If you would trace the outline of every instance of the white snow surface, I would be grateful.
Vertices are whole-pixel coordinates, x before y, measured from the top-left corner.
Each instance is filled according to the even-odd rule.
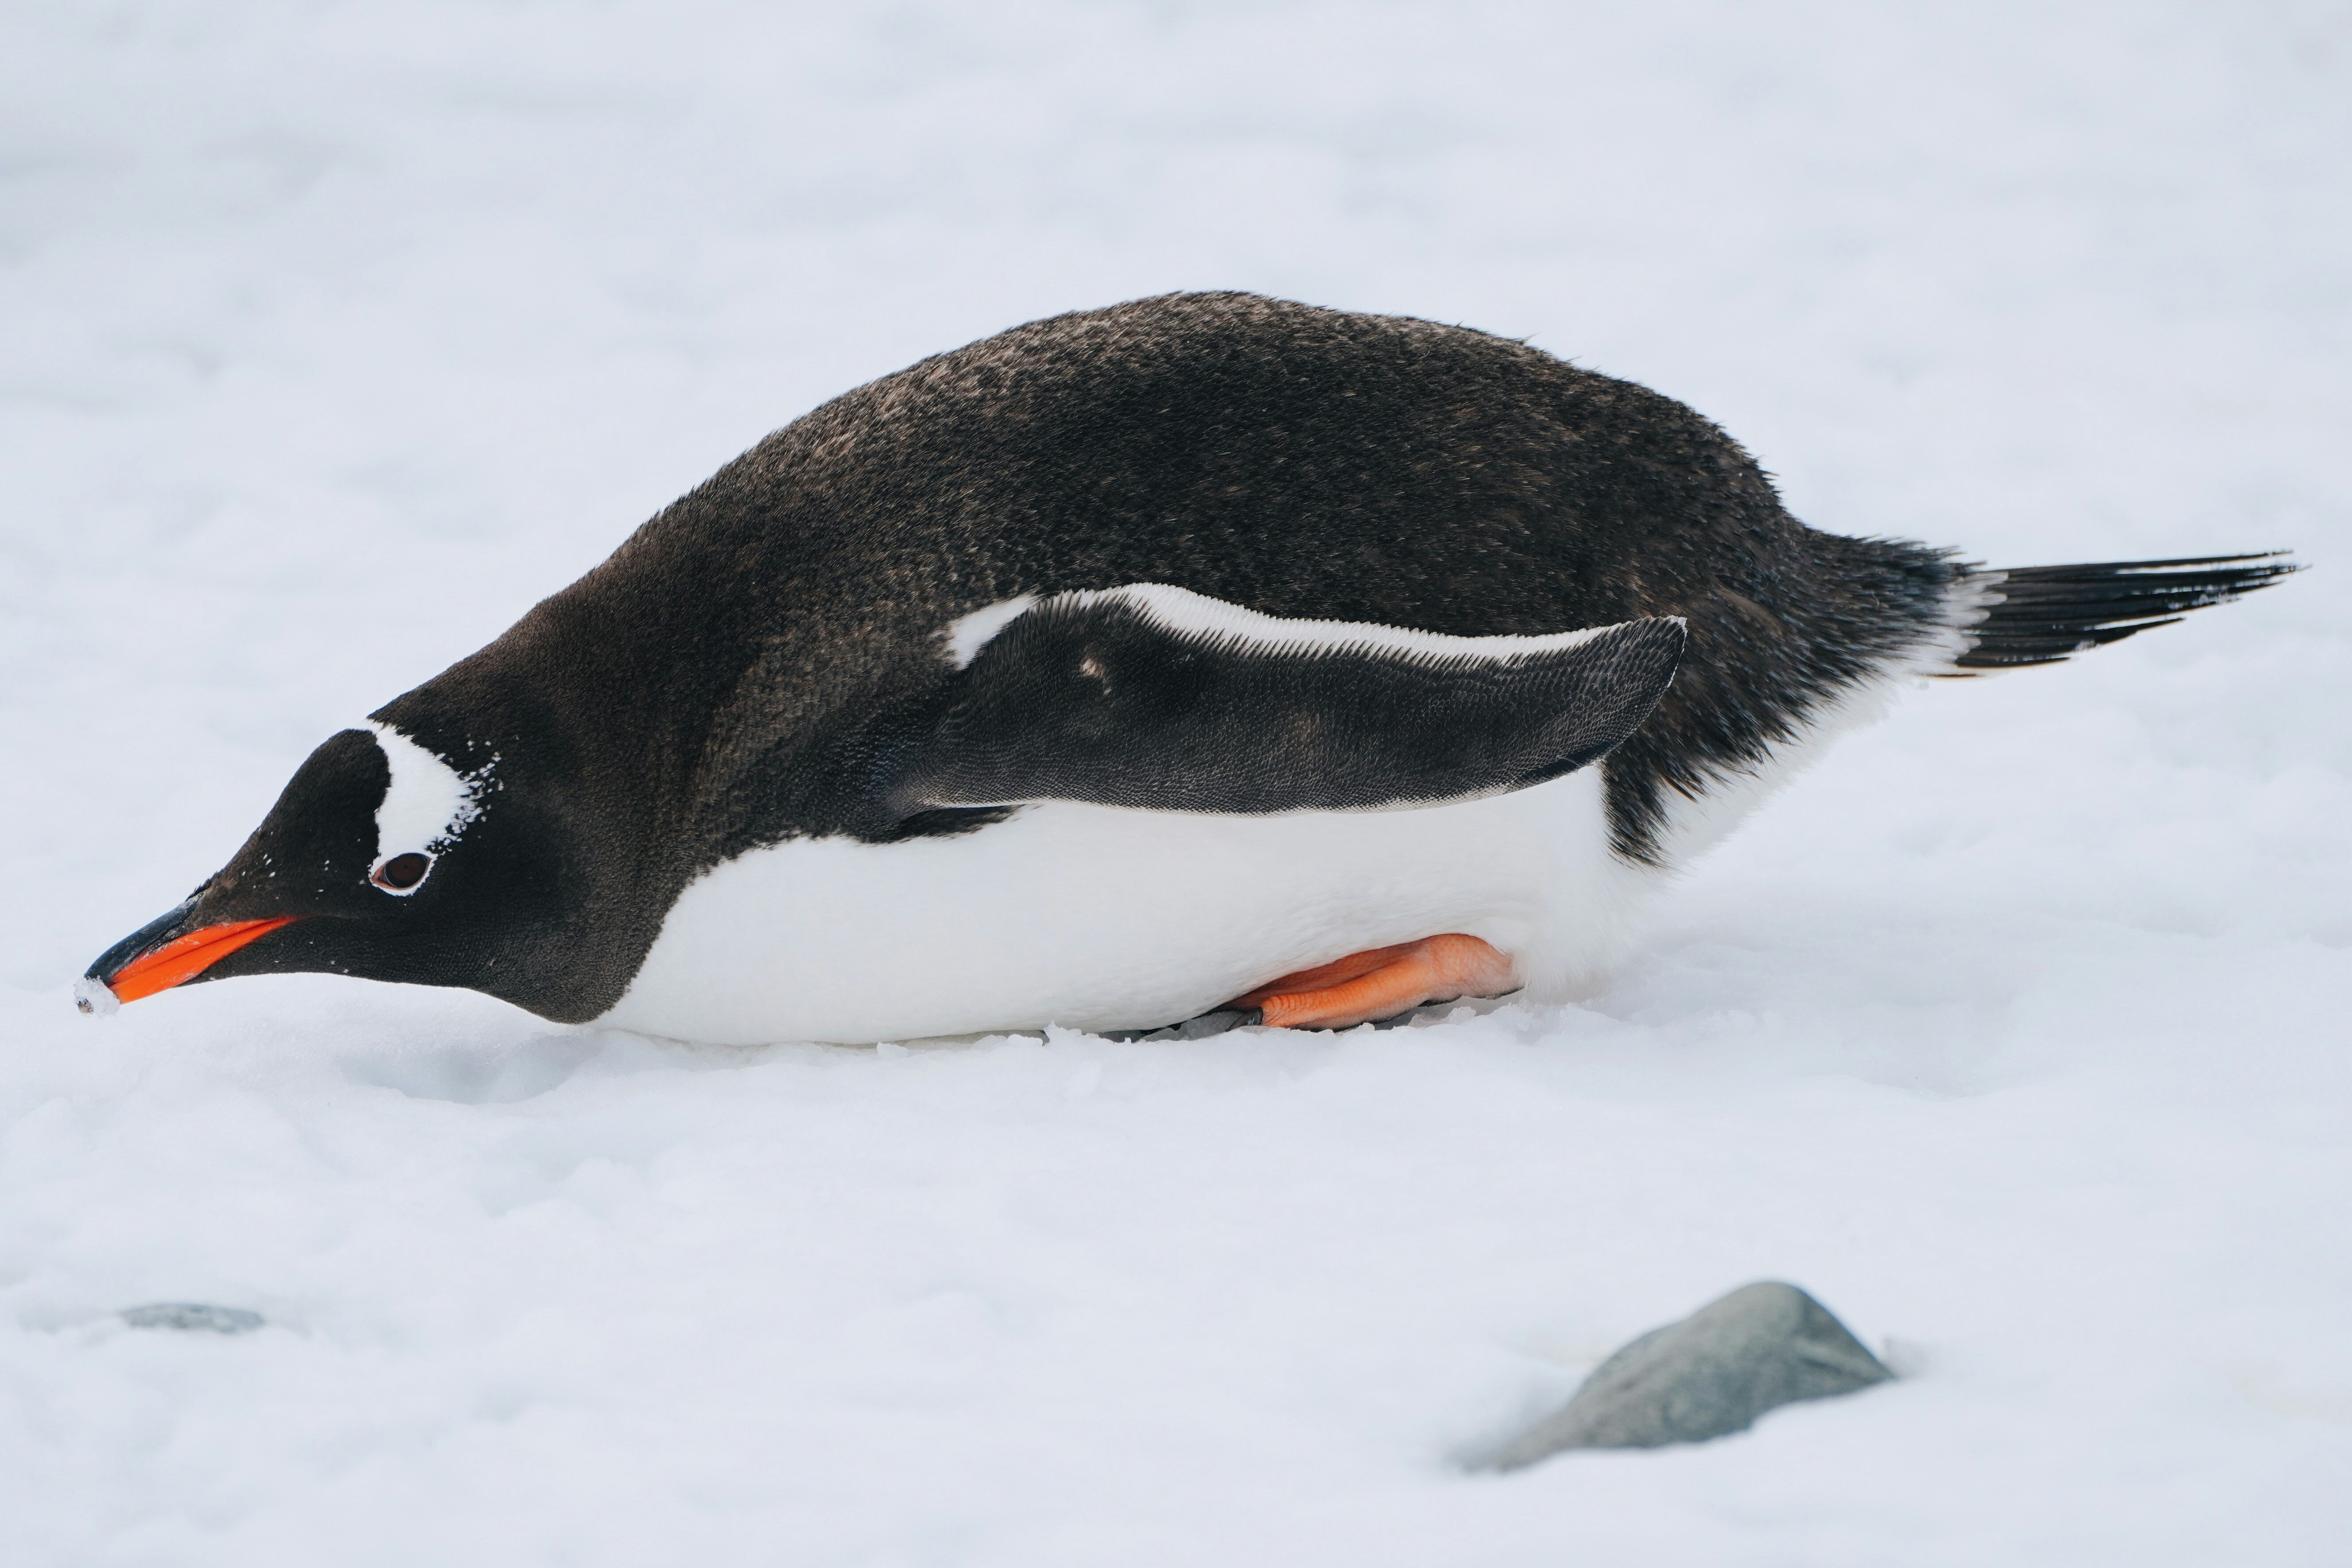
[[[2352,968],[2351,505],[2352,30],[2335,4],[1601,5],[340,5],[23,1],[0,18],[1,835],[15,891],[0,919],[0,1562],[26,1564],[2336,1564],[2352,1527]],[[1952,542],[1997,565],[2296,546],[2319,571],[2069,665],[1916,693],[1791,787],[1684,880],[1613,977],[1579,1001],[1392,1030],[1120,1045],[1076,1033],[910,1047],[705,1048],[551,1026],[481,997],[301,976],[192,986],[94,1021],[74,1011],[72,977],[226,859],[317,742],[484,642],[761,432],[873,375],[1039,314],[1190,287],[1233,287],[1481,325],[1685,398],[1747,442],[1816,526]],[[1465,1474],[1458,1458],[1544,1413],[1618,1343],[1761,1276],[1807,1286],[1907,1375],[1702,1447],[1565,1458],[1508,1478]],[[127,1328],[120,1310],[161,1300],[257,1310],[268,1326],[236,1337]]]

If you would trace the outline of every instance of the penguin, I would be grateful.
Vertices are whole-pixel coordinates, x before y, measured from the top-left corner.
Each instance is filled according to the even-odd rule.
[[[1105,1032],[1352,1026],[1462,997],[1568,998],[1605,973],[1646,903],[1825,744],[1918,676],[1962,677],[2053,663],[2273,584],[2295,567],[2281,552],[1991,570],[1921,542],[1832,535],[1796,521],[1746,450],[1684,404],[1505,338],[1455,326],[1223,292],[1171,295],[1037,321],[882,377],[779,429],[644,524],[605,561],[486,647],[321,743],[235,857],[175,907],[106,951],[76,989],[94,1011],[191,982],[296,971],[474,989],[549,1018],[707,1043],[863,1042],[1066,1026]]]

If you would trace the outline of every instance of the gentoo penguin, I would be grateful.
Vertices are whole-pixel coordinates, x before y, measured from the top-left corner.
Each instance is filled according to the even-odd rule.
[[[1641,903],[1817,746],[1906,678],[2045,665],[2272,583],[2292,567],[2270,555],[1985,571],[1922,543],[1821,533],[1792,519],[1748,454],[1691,408],[1509,340],[1456,327],[1219,292],[1170,296],[1044,320],[928,360],[842,396],[773,434],[641,527],[613,556],[481,650],[321,743],[238,853],[178,906],[106,952],[78,989],[92,1007],[198,979],[305,970],[480,990],[543,1016],[704,1042],[862,1041],[1062,1026],[1142,1031],[1197,1019],[1337,1027],[1460,996],[1569,994],[1608,963]]]

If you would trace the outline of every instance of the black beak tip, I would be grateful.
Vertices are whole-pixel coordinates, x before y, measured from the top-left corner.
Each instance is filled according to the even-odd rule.
[[[170,910],[110,946],[96,959],[73,987],[77,1008],[85,1015],[108,1015],[121,1005],[110,985],[114,977],[139,958],[179,936],[188,928],[196,900],[194,894]]]

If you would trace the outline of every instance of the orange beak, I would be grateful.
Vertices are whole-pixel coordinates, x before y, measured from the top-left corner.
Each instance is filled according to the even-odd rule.
[[[184,983],[225,957],[291,921],[292,916],[210,925],[173,940],[130,963],[110,977],[100,977],[121,1002],[135,1001]]]

